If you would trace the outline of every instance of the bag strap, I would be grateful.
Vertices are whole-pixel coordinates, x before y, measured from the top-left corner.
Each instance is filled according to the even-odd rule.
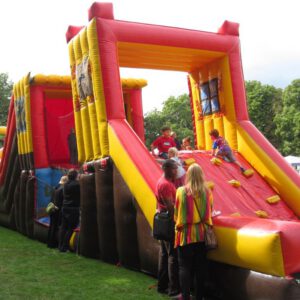
[[[202,219],[199,208],[196,201],[195,200],[195,199],[192,194],[193,201],[196,207],[200,220],[201,223],[202,221]],[[187,194],[186,188],[184,189]],[[206,207],[206,202],[205,205]]]

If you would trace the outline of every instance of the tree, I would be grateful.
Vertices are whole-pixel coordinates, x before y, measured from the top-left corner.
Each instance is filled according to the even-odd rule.
[[[7,73],[0,73],[0,125],[6,125],[7,121],[8,111],[11,95],[13,84],[11,80],[10,81]]]
[[[263,85],[258,81],[246,81],[246,87],[248,107],[249,115],[250,119],[254,124],[265,136],[278,150],[281,144],[280,140],[280,136],[276,133],[276,125],[274,121],[277,114],[281,113],[282,109],[282,90],[270,85]]]
[[[162,112],[155,109],[147,114],[144,119],[145,124],[145,128],[146,144],[148,148],[155,138],[160,135],[160,129],[165,125],[170,126],[172,130],[177,133],[177,138],[180,140],[187,136],[193,137],[192,117],[191,112],[189,95],[184,94],[177,97],[172,96],[167,99],[163,104]]]
[[[280,150],[283,155],[289,155],[291,154],[300,156],[300,79],[298,79],[293,81],[288,87],[286,87],[283,93],[283,108],[281,112],[275,117],[276,127],[277,125],[276,134],[281,138],[282,142],[280,146]]]

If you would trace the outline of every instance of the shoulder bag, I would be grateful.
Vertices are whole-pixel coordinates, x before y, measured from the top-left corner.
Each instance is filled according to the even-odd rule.
[[[174,239],[175,224],[168,212],[164,212],[159,212],[155,213],[153,223],[153,237],[158,240],[171,241]]]

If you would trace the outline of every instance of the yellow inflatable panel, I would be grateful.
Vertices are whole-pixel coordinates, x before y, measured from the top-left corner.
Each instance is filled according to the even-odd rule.
[[[237,230],[232,228],[228,228],[215,226],[214,228],[218,239],[218,249],[208,252],[208,258],[225,263],[234,265],[264,273],[279,276],[285,276],[280,238],[279,234],[273,233],[255,232],[254,235],[251,231],[243,230],[244,229]]]
[[[73,41],[71,41],[68,46],[69,52],[69,56],[71,72],[71,84],[72,88],[73,104],[74,115],[75,127],[77,144],[78,154],[78,161],[82,164],[85,160],[85,155],[83,137],[83,133],[81,116],[80,111],[80,103],[78,94],[77,90],[76,73],[76,67],[74,50],[73,45]]]
[[[93,159],[96,160],[100,158],[101,154],[99,138],[98,123],[95,105],[91,76],[91,69],[89,57],[89,52],[87,36],[87,29],[85,28],[80,34],[80,42],[83,56],[81,64],[81,72],[82,70],[81,76],[84,76],[84,83],[85,81],[84,90],[82,86],[82,91],[84,95],[86,103],[87,101],[90,124],[90,129],[92,138],[93,154]]]
[[[213,125],[212,116],[207,116],[205,117],[204,118],[204,122],[205,140],[206,150],[211,150],[212,148],[212,141],[210,136],[209,133],[213,128]]]
[[[80,42],[80,35],[77,35],[74,39],[74,50],[76,65],[76,70],[77,90],[78,94],[80,103],[80,111],[82,124],[85,155],[85,161],[89,161],[93,160],[94,156],[92,144],[92,139],[90,121],[88,109],[87,104],[87,100],[82,92],[81,86],[80,84],[81,80],[80,75],[81,77],[82,61],[82,52]]]
[[[122,78],[121,80],[122,88],[125,89],[140,89],[146,86],[147,86],[147,81],[144,79],[126,78]]]
[[[111,147],[111,156],[114,162],[128,186],[134,197],[137,201],[147,220],[152,228],[153,222],[153,217],[155,213],[156,207],[156,197],[146,182],[144,178],[137,168],[134,164],[130,157],[126,152],[122,145],[115,134],[113,129],[109,125],[108,127],[109,139]],[[147,199],[147,201],[141,201],[141,199]]]
[[[89,48],[90,61],[91,67],[92,73],[91,71],[93,86],[94,94],[96,109],[97,116],[99,124],[98,125],[100,146],[101,150],[101,156],[104,157],[109,155],[109,144],[107,128],[107,120],[105,100],[104,93],[102,77],[100,61],[100,56],[98,48],[98,40],[96,24],[96,20],[93,19],[87,28],[87,36]]]
[[[7,131],[7,127],[3,126],[0,126],[0,134],[2,135],[6,135]]]

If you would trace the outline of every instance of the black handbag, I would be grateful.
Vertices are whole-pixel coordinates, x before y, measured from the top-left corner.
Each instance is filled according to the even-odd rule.
[[[168,212],[158,212],[154,214],[153,229],[153,237],[158,240],[168,241],[172,241],[174,239],[175,225],[174,221],[173,220],[170,216]]]

